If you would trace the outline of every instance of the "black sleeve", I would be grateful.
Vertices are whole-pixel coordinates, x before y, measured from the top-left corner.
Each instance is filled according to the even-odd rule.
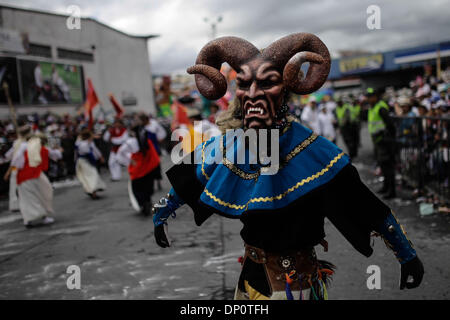
[[[390,212],[390,208],[385,204],[362,182],[356,169],[353,165],[349,164],[344,168],[341,171],[330,184],[328,199],[323,205],[324,214],[349,242],[361,253],[366,256],[370,256],[373,250],[370,245],[370,235],[386,218]]]
[[[184,161],[171,167],[166,173],[171,184],[178,196],[187,204],[191,207],[194,212],[194,218],[197,225],[199,226],[214,213],[210,210],[200,205],[199,199],[204,189],[204,187],[197,178],[196,173],[196,164],[194,164],[194,151],[185,157],[190,157],[191,162]]]
[[[390,117],[389,112],[387,109],[383,108],[381,108],[379,112],[381,117],[385,123],[386,125],[386,127],[390,134],[394,135],[395,133],[395,125],[393,119]]]

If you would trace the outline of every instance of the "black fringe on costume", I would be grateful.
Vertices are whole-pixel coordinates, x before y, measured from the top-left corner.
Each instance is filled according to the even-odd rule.
[[[325,260],[318,260],[319,265],[319,269],[329,269],[333,271],[333,274],[337,268],[334,264]],[[330,282],[332,281],[332,277],[325,273],[322,273],[322,279],[324,282],[327,288],[330,286]]]

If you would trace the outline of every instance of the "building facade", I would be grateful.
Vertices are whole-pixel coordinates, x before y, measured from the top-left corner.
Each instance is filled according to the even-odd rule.
[[[338,91],[347,91],[358,90],[369,87],[378,88],[389,86],[398,87],[408,87],[409,83],[415,76],[423,74],[424,67],[427,66],[433,69],[433,74],[438,73],[437,69],[444,70],[450,66],[450,42],[437,43],[383,52],[360,54],[352,55],[332,60],[331,68],[327,83],[328,87]]]
[[[71,16],[5,6],[0,6],[0,78],[8,83],[11,98],[18,114],[54,112],[60,114],[68,113],[72,114],[83,105],[86,96],[87,80],[91,80],[100,101],[100,108],[95,108],[95,112],[114,113],[108,96],[111,92],[123,106],[126,112],[143,111],[154,114],[156,110],[154,101],[152,77],[148,48],[149,39],[156,35],[136,36],[127,34],[112,28],[94,19]],[[0,117],[6,117],[9,111],[4,90],[0,94]]]

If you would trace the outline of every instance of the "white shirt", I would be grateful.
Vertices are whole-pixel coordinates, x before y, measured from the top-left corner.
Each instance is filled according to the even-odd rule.
[[[163,140],[166,138],[167,134],[164,128],[160,125],[158,121],[154,119],[150,119],[148,124],[146,125],[145,129],[150,132],[154,133],[156,136],[158,141],[162,141]]]
[[[43,86],[43,82],[42,73],[40,66],[36,66],[38,67],[35,67],[34,72],[35,84],[40,88],[44,87]]]
[[[25,163],[25,151],[27,150],[27,146],[28,146],[27,142],[22,142],[20,145],[11,162],[11,166],[16,168],[21,169],[24,167]],[[56,161],[62,158],[62,153],[58,150],[46,147],[48,149],[49,153],[49,158],[54,161]]]
[[[78,138],[75,143],[75,145],[77,148],[77,153],[81,156],[87,155],[92,151],[93,155],[97,160],[101,158],[102,156],[101,152],[98,149],[93,141],[86,140],[82,140]]]
[[[334,120],[334,116],[332,113],[326,112],[327,113],[320,112],[318,116],[319,127],[320,129],[319,134],[331,141],[335,140],[336,134],[336,133],[335,129],[333,125]]]
[[[136,137],[129,137],[119,148],[117,152],[116,157],[117,161],[122,165],[127,166],[130,164],[131,160],[131,154],[136,153],[140,150],[138,141]]]
[[[301,115],[301,121],[302,121],[304,125],[308,126],[312,131],[318,134],[319,134],[320,130],[319,126],[318,117],[319,112],[317,107],[313,110],[309,105],[305,106]]]
[[[325,104],[326,110],[327,108],[328,113],[331,113],[335,111],[333,110],[335,110],[337,106],[336,102],[330,100],[329,102],[328,100]]]
[[[129,137],[128,131],[126,129],[120,136],[111,138],[111,135],[109,130],[106,130],[103,136],[103,140],[106,141],[111,141],[112,144],[117,145],[122,145]]]
[[[13,142],[13,146],[5,153],[5,158],[7,161],[11,161],[17,153],[22,143],[24,142],[23,139],[19,138]]]
[[[429,85],[428,84],[424,84],[422,87],[418,88],[418,89],[415,96],[417,97],[415,98],[418,98],[422,96],[426,95],[431,92],[429,91],[431,90]]]

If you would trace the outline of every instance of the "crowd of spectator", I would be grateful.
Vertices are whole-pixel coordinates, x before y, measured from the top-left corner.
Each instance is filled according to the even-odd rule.
[[[50,161],[47,174],[51,182],[60,180],[73,179],[75,175],[75,142],[82,129],[88,127],[88,121],[84,115],[73,116],[67,115],[59,116],[55,114],[48,113],[42,115],[34,114],[26,116],[19,116],[17,120],[19,126],[26,124],[30,125],[34,134],[44,135],[47,141],[48,146],[52,148],[62,148],[63,158],[57,162]],[[9,183],[2,178],[8,169],[10,161],[6,156],[7,152],[11,147],[17,136],[16,130],[11,120],[4,120],[0,122],[0,196],[6,196]],[[92,130],[94,134],[96,144],[105,158],[108,158],[110,147],[109,143],[103,139],[103,135],[112,123],[114,119],[112,116],[111,119],[97,119],[94,123]],[[135,114],[127,114],[122,119],[126,126],[130,127]],[[102,167],[106,168],[105,164],[98,164]]]
[[[398,120],[397,135],[399,147],[409,151],[401,155],[405,171],[418,171],[411,169],[424,164],[432,167],[430,171],[446,168],[449,159],[448,148],[448,132],[450,120],[450,70],[448,69],[442,73],[440,80],[431,75],[419,76],[411,81],[408,88],[385,88],[383,98],[391,108],[391,114]],[[74,143],[81,129],[87,126],[88,122],[83,114],[58,116],[54,114],[32,115],[18,117],[19,124],[30,124],[34,132],[44,134],[47,138],[49,146],[53,148],[62,147],[64,157],[57,163],[51,163],[48,174],[50,181],[71,178],[75,175],[75,156]],[[359,91],[348,94],[336,93],[314,94],[307,97],[293,96],[289,103],[291,113],[298,117],[302,123],[318,133],[335,142],[339,132],[336,114],[336,107],[343,103],[361,106],[360,122],[367,120],[364,90]],[[213,123],[220,112],[227,108],[227,104],[234,98],[229,94],[217,102],[204,101],[194,88],[185,87],[177,94],[170,89],[170,81],[166,80],[156,92],[158,108],[166,100],[169,105],[176,101],[183,103],[189,108],[197,108],[205,119]],[[16,132],[11,120],[1,120],[0,125],[0,174],[6,172],[10,161],[4,157],[16,138]],[[107,159],[110,146],[101,137],[113,120],[106,118],[96,119],[93,128],[96,144]],[[169,133],[176,123],[176,112],[169,108],[165,115],[159,114],[158,120]],[[125,126],[129,127],[133,120],[134,114],[124,114],[123,119]],[[4,194],[8,184],[1,180],[0,194]],[[436,165],[435,158],[440,160]]]

